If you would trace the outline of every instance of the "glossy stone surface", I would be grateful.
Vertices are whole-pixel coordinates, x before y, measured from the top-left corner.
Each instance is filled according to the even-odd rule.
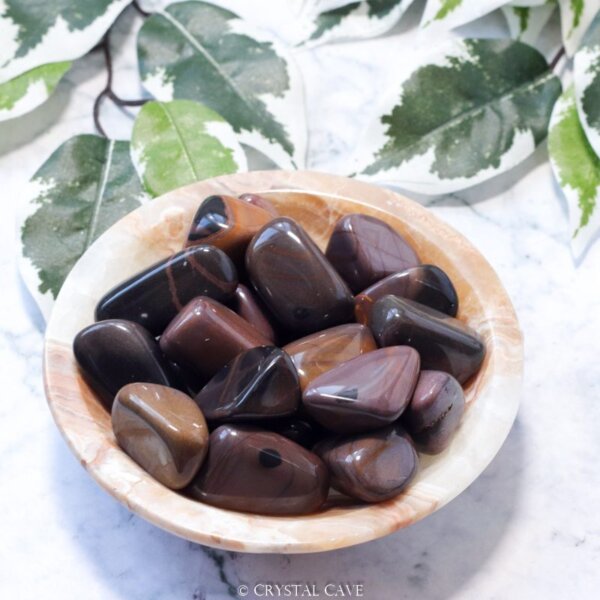
[[[418,456],[408,435],[397,423],[385,428],[366,433],[350,436],[337,437],[318,443],[314,450],[324,461],[330,473],[332,487],[349,496],[367,502],[381,502],[395,497],[404,490],[414,477],[418,469]]]
[[[374,351],[344,363],[314,379],[303,393],[303,404],[313,418],[324,427],[337,433],[354,433],[382,427],[398,419],[410,401],[418,378],[420,362],[419,355],[414,349],[407,346],[397,346]]]
[[[289,416],[296,412],[301,397],[298,379],[295,368],[289,356],[282,350],[273,346],[263,346],[250,349],[236,356],[233,360],[220,370],[196,396],[195,400],[208,421],[240,421]]]
[[[355,298],[355,315],[358,322],[364,323],[368,322],[368,314],[374,302],[386,295],[393,295],[414,301],[454,317],[458,311],[458,296],[453,284],[445,272],[436,266],[430,265],[420,265],[410,269],[388,276],[364,290]]]
[[[212,376],[240,353],[251,348],[270,345],[270,341],[265,338],[249,323],[227,307],[207,297],[199,297],[188,303],[169,325],[160,339],[160,347],[167,357],[185,368],[190,368],[206,379]]]
[[[376,343],[368,327],[360,324],[348,324],[335,327],[309,335],[286,345],[283,349],[290,355],[298,372],[301,387],[303,391],[313,379],[342,363],[358,356],[377,349]]]
[[[114,318],[126,319],[137,322],[144,326],[154,335],[160,335],[168,324],[187,302],[198,296],[208,296],[220,301],[226,301],[231,297],[238,283],[235,267],[227,255],[217,248],[210,246],[198,246],[193,248],[186,249],[152,266],[115,287],[100,300],[96,308],[96,321]]]
[[[355,294],[387,276],[419,265],[420,261],[416,253],[404,238],[386,223],[376,218],[361,214],[350,214],[340,219],[334,228],[325,253],[330,262]]]
[[[172,489],[180,489],[186,486],[197,472],[207,453],[209,435],[205,420],[200,410],[189,396],[177,390],[160,385],[141,383],[133,383],[122,388],[116,396],[112,409],[112,425],[115,436],[120,447],[136,462],[162,484]]]
[[[227,509],[253,513],[277,515],[292,515],[312,513],[318,510],[326,499],[328,490],[328,473],[321,459],[304,448],[280,435],[246,426],[223,425],[210,434],[210,451],[205,463],[187,490],[191,496],[206,503]]]
[[[465,407],[465,399],[463,390],[458,381],[449,374],[438,371],[422,371],[420,375],[411,401],[402,417],[403,423],[420,451],[430,454],[438,454],[448,446],[463,416]]]
[[[194,216],[190,230],[187,237],[186,246],[194,246],[200,244],[207,244],[215,246],[222,250],[235,261],[242,260],[247,246],[252,238],[273,216],[270,212],[255,204],[230,196],[223,195],[215,196],[205,198]]]
[[[247,271],[254,287],[267,307],[281,325],[291,332],[301,335],[353,320],[353,298],[349,289],[302,227],[290,218],[278,218],[266,225],[254,238],[248,247],[246,258]]]
[[[234,298],[231,304],[234,311],[250,323],[266,338],[273,342],[277,339],[275,332],[263,310],[249,288],[242,284],[238,284],[234,294]]]
[[[261,427],[275,432],[310,450],[316,442],[322,437],[323,432],[322,428],[313,422],[303,418],[292,417],[285,419],[274,419],[270,421],[262,423]]]
[[[278,211],[272,203],[268,199],[261,195],[252,193],[246,193],[239,196],[239,199],[261,208],[265,210],[271,214],[273,218],[280,216]]]
[[[78,364],[86,379],[97,393],[105,406],[110,409],[116,394],[125,384],[136,382],[145,382],[166,385],[173,385],[174,377],[154,338],[146,329],[134,322],[114,319],[93,324],[80,331],[75,337],[73,343],[73,351]]]
[[[450,373],[462,384],[479,371],[485,355],[485,346],[480,336],[473,330],[459,320],[414,302],[389,295],[376,301],[370,313],[369,325],[376,339],[381,346],[410,345],[418,351],[421,357],[421,367],[426,370],[439,370]]]

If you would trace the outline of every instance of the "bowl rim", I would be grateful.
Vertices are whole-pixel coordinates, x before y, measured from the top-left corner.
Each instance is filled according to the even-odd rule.
[[[440,508],[469,486],[493,459],[507,436],[518,411],[523,363],[523,342],[515,311],[506,291],[489,263],[467,239],[423,206],[388,189],[354,179],[308,171],[254,171],[217,177],[182,187],[152,200],[121,219],[94,241],[69,274],[58,296],[46,330],[44,353],[44,380],[47,399],[53,418],[71,450],[98,484],[132,511],[155,525],[191,541],[223,549],[248,552],[306,553],[337,549],[376,539],[413,523]],[[186,206],[214,193],[238,194],[249,190],[258,193],[283,195],[298,194],[322,199],[321,210],[350,202],[376,214],[380,213],[403,224],[441,252],[453,265],[460,258],[461,273],[472,286],[472,292],[483,307],[483,317],[473,325],[485,335],[488,351],[484,376],[477,378],[468,392],[473,398],[464,421],[477,423],[477,428],[466,423],[459,429],[460,449],[454,444],[438,457],[423,457],[423,470],[406,492],[387,502],[371,505],[333,508],[317,514],[298,517],[275,517],[234,512],[195,502],[165,488],[149,476],[117,447],[111,432],[105,433],[111,419],[78,374],[71,347],[72,333],[64,330],[72,308],[91,302],[84,286],[94,284],[94,275],[87,272],[101,253],[106,254],[113,244],[142,242],[130,233],[151,223],[173,229],[177,218],[175,207]]]

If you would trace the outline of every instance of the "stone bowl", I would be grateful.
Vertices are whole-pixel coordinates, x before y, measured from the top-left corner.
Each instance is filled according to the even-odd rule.
[[[522,337],[511,301],[497,276],[486,260],[464,237],[420,205],[393,192],[355,180],[318,173],[269,171],[224,176],[183,187],[151,201],[116,223],[91,246],[70,273],[56,301],[46,332],[44,373],[47,398],[54,419],[73,453],[98,484],[137,515],[164,529],[193,542],[234,551],[265,553],[303,553],[332,550],[379,538],[418,521],[445,505],[471,484],[493,459],[507,436],[518,410],[523,360]],[[434,263],[446,271],[455,284],[460,300],[460,317],[484,337],[488,351],[482,369],[466,390],[467,409],[461,426],[448,449],[435,457],[422,456],[420,472],[406,491],[390,501],[368,505],[334,502],[318,514],[295,517],[272,517],[228,511],[193,501],[162,486],[130,459],[115,443],[110,417],[78,372],[71,345],[78,330],[93,322],[94,307],[100,297],[115,284],[180,249],[198,203],[211,194],[237,194],[254,191],[268,196],[282,214],[299,221],[323,250],[337,218],[345,214],[359,212],[383,219],[408,239],[425,263]]]

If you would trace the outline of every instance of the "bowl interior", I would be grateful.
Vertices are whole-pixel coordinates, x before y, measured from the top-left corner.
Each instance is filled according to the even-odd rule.
[[[349,179],[308,172],[267,171],[232,175],[196,183],[152,200],[114,225],[90,247],[69,275],[57,299],[46,333],[45,380],[48,401],[54,418],[69,446],[95,480],[128,508],[157,525],[191,541],[236,551],[293,553],[331,550],[378,538],[417,521],[447,503],[469,485],[494,457],[508,433],[517,413],[522,367],[522,339],[512,304],[495,273],[478,251],[462,236],[419,205],[388,190]],[[227,511],[189,500],[156,482],[117,447],[111,428],[110,418],[78,372],[72,351],[72,340],[79,330],[92,322],[95,303],[109,288],[156,261],[180,249],[195,210],[204,197],[213,194],[237,194],[256,191],[267,195],[281,213],[299,221],[323,250],[336,220],[341,216],[356,211],[381,218],[406,237],[424,262],[436,264],[446,271],[455,284],[460,300],[459,317],[480,333],[486,342],[487,355],[482,369],[466,390],[467,410],[462,423],[448,450],[435,457],[422,456],[420,472],[410,487],[398,498],[376,505],[336,505],[316,515],[297,517],[271,517]]]

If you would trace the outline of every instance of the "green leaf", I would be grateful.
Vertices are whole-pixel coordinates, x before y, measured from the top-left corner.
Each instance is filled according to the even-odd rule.
[[[600,156],[600,12],[593,22],[584,39],[580,50],[576,53],[574,61],[574,83],[577,103],[582,124],[589,141],[596,153]]]
[[[425,9],[422,20],[422,27],[437,27],[445,29],[451,29],[475,20],[495,10],[507,2],[507,0],[428,0]]]
[[[539,6],[531,7],[514,6],[510,5],[504,6],[501,9],[507,21],[511,37],[532,45],[537,42],[544,28],[552,16],[556,8],[556,3],[548,3]]]
[[[167,101],[174,98],[196,100],[217,111],[230,123],[242,142],[262,152],[278,164],[285,167],[302,166],[305,160],[306,144],[306,130],[304,100],[301,78],[290,56],[270,38],[229,11],[204,2],[190,1],[172,5],[147,19],[138,34],[138,54],[139,66],[144,85],[157,99]]]
[[[247,169],[245,155],[230,125],[219,115],[202,104],[188,100],[177,100],[169,102],[150,102],[144,105],[137,117],[133,128],[131,149],[133,162],[146,189],[153,196],[159,195],[181,186],[208,178]]]
[[[573,56],[577,50],[588,28],[598,12],[599,8],[597,0],[558,0],[561,14],[561,25],[563,42],[566,52],[569,57]]]
[[[600,231],[600,160],[589,143],[579,120],[573,87],[562,95],[553,112],[549,137],[549,149],[552,167],[567,200],[572,233],[572,248],[576,257],[580,257],[590,243]]]
[[[93,135],[79,135],[68,140],[58,148],[34,175],[25,194],[24,215],[21,220],[21,235],[23,276],[30,290],[39,302],[43,312],[47,314],[67,275],[77,260],[98,236],[119,219],[138,206],[147,198],[143,191],[130,159],[129,142],[115,141]]]
[[[4,0],[0,5],[0,84],[8,81],[41,65],[72,60],[85,54],[95,46],[122,10],[129,4],[132,0],[55,0],[51,1],[29,0]]]
[[[310,40],[322,43],[343,39],[355,39],[375,37],[383,34],[393,28],[414,0],[363,0],[356,2],[352,2],[339,8],[315,14],[311,20],[311,29]]]
[[[64,74],[68,71],[72,63],[67,61],[66,62],[47,64],[36,68],[0,85],[0,121],[18,117],[32,110],[47,100]]]
[[[424,62],[405,79],[395,84],[362,141],[355,161],[362,178],[391,182],[407,189],[428,194],[441,194],[472,186],[511,168],[529,156],[545,138],[552,108],[561,91],[560,80],[549,71],[546,61],[538,51],[520,42],[505,40],[456,40]]]

